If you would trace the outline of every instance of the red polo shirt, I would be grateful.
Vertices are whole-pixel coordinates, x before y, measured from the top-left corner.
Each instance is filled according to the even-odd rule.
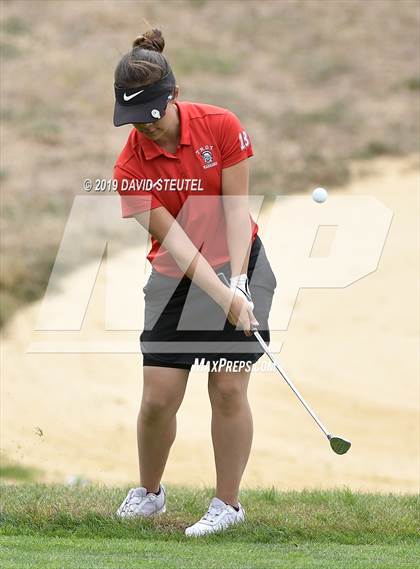
[[[211,105],[177,101],[180,119],[180,140],[175,154],[168,153],[155,142],[133,128],[125,146],[114,166],[113,178],[118,180],[118,191],[121,197],[122,215],[128,217],[158,207],[164,207],[175,217],[191,240],[215,269],[229,261],[229,255],[222,201],[222,171],[253,155],[252,146],[245,130],[236,116],[228,110]],[[147,257],[156,270],[169,276],[183,277],[183,274],[168,251],[152,236],[152,247]],[[253,239],[257,236],[258,226],[251,217]]]

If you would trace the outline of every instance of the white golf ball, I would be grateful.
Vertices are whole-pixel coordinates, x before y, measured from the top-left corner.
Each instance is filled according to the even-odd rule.
[[[313,191],[312,196],[313,200],[318,203],[322,203],[326,201],[328,197],[328,193],[327,192],[324,188],[320,187],[318,187]]]

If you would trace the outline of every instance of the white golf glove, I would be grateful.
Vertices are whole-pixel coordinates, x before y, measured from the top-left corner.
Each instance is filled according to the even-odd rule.
[[[254,304],[252,300],[248,284],[248,279],[247,274],[242,274],[237,276],[230,278],[230,289],[234,291],[236,295],[237,294],[243,297],[246,301],[252,312],[254,309]]]

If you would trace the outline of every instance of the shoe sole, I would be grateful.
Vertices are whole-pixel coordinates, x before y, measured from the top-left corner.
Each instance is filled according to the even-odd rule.
[[[233,523],[228,525],[228,526],[220,528],[216,530],[212,530],[207,532],[199,533],[194,533],[190,534],[186,533],[187,531],[186,529],[184,533],[187,537],[197,538],[202,537],[213,534],[220,533],[234,526],[240,525],[240,524],[245,522],[245,518],[242,519],[237,521]]]
[[[153,513],[147,515],[143,515],[139,514],[138,516],[133,516],[136,517],[153,518],[153,517],[166,513],[166,505],[164,505],[161,509]]]
[[[116,515],[122,520],[126,519],[141,518],[150,518],[166,513],[166,505],[164,505],[161,509],[151,514],[146,515],[138,514],[130,516],[121,516],[117,513]]]

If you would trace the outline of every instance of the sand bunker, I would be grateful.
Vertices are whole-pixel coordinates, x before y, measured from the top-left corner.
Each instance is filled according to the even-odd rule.
[[[356,490],[412,492],[418,489],[418,404],[417,253],[416,246],[419,178],[416,160],[383,160],[355,166],[353,180],[349,188],[333,190],[334,195],[373,195],[394,212],[394,218],[378,269],[374,273],[344,289],[307,289],[301,291],[287,332],[273,334],[273,343],[284,342],[280,361],[331,430],[352,440],[354,446],[347,455],[340,457],[333,454],[312,421],[281,379],[274,373],[253,374],[250,393],[255,425],[254,447],[244,480],[244,486],[275,486],[282,489],[292,488],[346,486]],[[137,483],[135,424],[141,392],[140,355],[132,353],[27,353],[38,342],[101,340],[103,331],[103,284],[99,278],[82,332],[60,333],[34,331],[39,311],[39,302],[21,310],[9,324],[3,339],[2,378],[2,449],[12,461],[41,468],[46,481],[65,481],[71,474],[110,484]],[[192,373],[184,403],[179,414],[178,436],[170,456],[164,482],[191,485],[214,484],[214,472],[210,433],[210,407],[207,395],[205,373]],[[75,286],[90,268],[84,267],[66,278],[62,295]],[[137,332],[119,332],[118,339],[124,347],[137,345]],[[138,251],[132,250],[118,257],[122,264],[139,262]],[[372,169],[372,175],[362,175],[361,167]],[[129,310],[121,298],[121,311]]]

